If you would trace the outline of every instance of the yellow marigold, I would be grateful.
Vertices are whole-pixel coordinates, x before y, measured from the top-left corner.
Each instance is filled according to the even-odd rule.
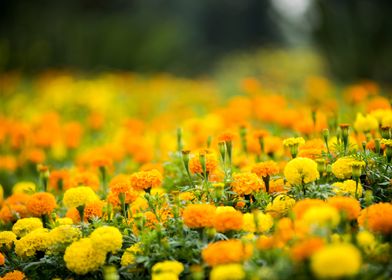
[[[233,191],[237,193],[239,195],[248,195],[254,192],[256,192],[260,190],[264,185],[262,181],[256,174],[248,172],[243,172],[241,173],[234,173],[232,177],[232,180],[231,185],[233,189]]]
[[[319,178],[319,173],[317,169],[317,163],[309,158],[304,158],[298,157],[293,159],[285,165],[284,173],[285,177],[290,184],[293,185],[307,184],[316,180]]]
[[[93,241],[89,238],[83,238],[78,241],[73,242],[65,251],[64,260],[68,269],[73,272],[79,275],[84,275],[90,272],[98,270],[105,262],[106,257],[106,253],[99,250],[95,249],[95,245]]]
[[[11,248],[12,244],[16,241],[16,236],[14,232],[10,231],[1,231],[0,234],[0,247],[4,245],[8,247],[9,248]]]
[[[286,147],[291,147],[297,145],[301,145],[305,144],[305,140],[301,137],[290,137],[292,138],[285,139],[283,142],[283,146]]]
[[[194,194],[191,192],[183,192],[178,195],[180,196],[178,196],[181,201],[191,201],[195,199],[196,198]]]
[[[22,237],[36,229],[43,228],[43,224],[41,220],[37,218],[25,218],[18,220],[13,226],[12,230],[18,237]]]
[[[302,219],[307,225],[314,226],[318,226],[320,227],[325,226],[334,227],[338,225],[340,221],[340,218],[339,213],[337,209],[329,205],[322,205],[318,206],[314,206],[308,209],[304,214],[302,218]]]
[[[206,204],[191,204],[186,207],[183,212],[182,215],[184,222],[189,228],[193,228],[212,227],[215,215],[216,207],[212,205]]]
[[[337,195],[346,195],[348,194],[354,197],[355,197],[356,193],[355,195],[356,190],[357,192],[358,197],[361,197],[363,192],[363,190],[362,186],[360,182],[358,182],[358,186],[356,186],[356,182],[354,180],[348,179],[350,180],[346,180],[343,182],[337,182],[333,184],[332,184],[334,191]]]
[[[22,181],[24,182],[19,182],[14,185],[12,191],[13,194],[21,193],[30,194],[34,193],[36,189],[36,185],[32,182]]]
[[[317,206],[325,205],[325,203],[323,200],[319,199],[312,199],[306,198],[295,203],[294,208],[293,206],[292,211],[294,214],[296,219],[301,219],[303,215],[308,209],[312,207]]]
[[[121,249],[122,245],[123,238],[121,233],[116,227],[110,226],[103,226],[94,230],[90,236],[91,240],[93,241],[95,248],[106,253],[110,252],[115,253]]]
[[[377,244],[376,237],[370,232],[366,230],[364,230],[357,233],[356,239],[359,246],[366,250],[373,249],[376,245]]]
[[[29,257],[33,256],[37,253],[35,252],[41,251],[42,252],[46,250],[49,244],[49,239],[48,237],[49,233],[48,229],[40,228],[35,230],[34,230],[24,236],[19,240],[15,241],[15,252],[18,256],[25,257]]]
[[[53,211],[57,206],[55,197],[51,194],[46,192],[40,192],[42,193],[37,193],[32,195],[27,203],[27,208],[28,210],[33,216],[40,217],[43,215],[48,215],[53,212]]]
[[[354,246],[350,244],[340,243],[329,245],[317,251],[313,256],[312,254],[311,261],[311,271],[315,274],[317,278],[340,279],[344,277],[351,277],[356,275],[359,271],[361,267],[362,261],[361,254],[359,250]]]
[[[152,169],[154,170],[143,171],[137,172],[132,174],[130,178],[131,186],[134,190],[138,191],[145,190],[152,188],[160,187],[162,183],[163,178],[161,173],[156,169]]]
[[[56,224],[60,225],[58,226],[63,225],[71,225],[73,224],[73,220],[70,218],[64,217],[62,218],[57,218],[56,220]]]
[[[378,129],[378,122],[376,118],[370,114],[369,114],[365,116],[361,113],[357,113],[356,119],[354,123],[354,129],[358,132],[370,132],[370,131]]]
[[[220,265],[215,267],[211,270],[210,277],[211,280],[240,280],[245,279],[246,274],[241,264],[226,264],[224,265]]]
[[[253,246],[249,244],[245,244],[240,240],[230,239],[232,240],[228,240],[220,241],[214,243],[210,243],[207,247],[202,250],[202,257],[205,263],[206,263],[210,266],[214,266],[224,264],[234,263],[238,263],[243,261],[251,257],[253,252]]]
[[[214,227],[217,231],[222,232],[226,232],[232,230],[241,230],[243,223],[243,216],[241,212],[235,210],[233,211],[228,211],[218,212],[215,214],[214,221]]]
[[[136,256],[140,251],[141,253],[140,245],[141,244],[137,243],[126,249],[121,258],[121,266],[127,266],[135,263]]]
[[[23,280],[27,279],[26,275],[22,272],[17,270],[14,270],[14,271],[6,273],[3,277],[0,278],[2,280]]]
[[[66,245],[67,245],[79,239],[82,235],[80,229],[74,226],[70,225],[60,225],[49,232],[48,238],[49,240],[49,246],[51,250],[56,250],[56,248]]]
[[[171,273],[178,276],[183,272],[184,268],[183,264],[181,262],[168,260],[166,261],[159,262],[153,265],[152,269],[152,273],[154,274]]]
[[[323,239],[317,237],[313,237],[313,238],[306,239],[296,244],[291,248],[290,253],[291,256],[293,260],[298,261],[296,262],[302,261],[308,258],[317,251],[321,249],[324,245],[324,243],[325,243]]]
[[[277,163],[273,161],[268,161],[264,162],[261,162],[257,163],[253,166],[251,171],[260,177],[265,177],[277,174],[279,173],[279,167]]]
[[[343,157],[341,158],[340,158],[332,164],[332,172],[337,178],[342,179],[349,179],[352,175],[352,166],[351,164],[356,160],[350,157]]]
[[[274,217],[278,217],[286,215],[290,209],[294,206],[295,202],[296,201],[292,198],[286,195],[279,195],[275,197],[273,201],[268,204],[265,210],[269,214]]]
[[[379,204],[374,204],[362,210],[360,215],[358,218],[358,223],[363,227],[368,229],[373,232],[385,234],[389,234],[392,233],[392,203],[377,203]]]
[[[247,232],[258,233],[263,233],[268,231],[272,228],[273,224],[273,219],[271,215],[269,214],[265,214],[260,211],[257,211],[253,213],[247,213],[243,215],[243,220],[244,220],[242,229]]]
[[[69,208],[72,208],[80,206],[85,205],[96,200],[98,200],[98,197],[94,191],[89,187],[88,187],[80,186],[82,187],[77,187],[68,189],[64,194],[63,201],[64,205]]]
[[[333,197],[328,200],[328,204],[332,206],[341,212],[346,219],[351,220],[355,220],[359,216],[361,209],[359,201],[351,197]]]

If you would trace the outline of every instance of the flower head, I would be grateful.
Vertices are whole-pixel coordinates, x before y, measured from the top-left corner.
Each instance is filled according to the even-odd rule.
[[[122,246],[122,244],[123,238],[121,233],[116,227],[110,226],[103,226],[94,230],[90,236],[90,238],[94,244],[96,250],[98,250],[102,251],[106,253],[110,252],[114,253],[120,250]]]
[[[27,208],[29,212],[33,215],[37,217],[41,217],[43,215],[48,215],[53,212],[53,211],[57,206],[55,197],[51,194],[46,192],[39,192],[41,193],[36,193],[31,196],[27,204]]]
[[[202,250],[202,258],[208,265],[213,266],[232,263],[239,263],[251,257],[252,253],[252,246],[248,246],[243,244],[241,240],[236,240],[233,239],[229,240],[219,241],[214,243],[210,243],[207,247]]]
[[[80,187],[70,188],[64,193],[63,202],[66,207],[71,208],[81,206],[99,199],[98,198],[98,197],[94,191],[89,187],[86,187],[82,186]]]
[[[41,220],[37,218],[25,218],[18,220],[13,226],[12,230],[18,237],[22,237],[33,231],[33,230],[43,228],[43,224]]]
[[[213,226],[214,216],[215,218],[216,207],[212,205],[206,204],[191,204],[185,207],[182,215],[184,222],[188,227],[193,228],[211,227]]]
[[[309,158],[303,158],[300,157],[293,159],[289,162],[288,162],[284,170],[284,174],[288,182],[292,185],[297,185],[306,184],[314,181],[319,178],[319,173],[317,167],[317,163]]]
[[[243,172],[239,173],[234,173],[232,177],[232,180],[231,185],[233,189],[233,191],[237,193],[239,195],[248,195],[254,192],[256,192],[260,190],[264,185],[260,178],[259,179],[257,175],[253,173],[247,172]]]

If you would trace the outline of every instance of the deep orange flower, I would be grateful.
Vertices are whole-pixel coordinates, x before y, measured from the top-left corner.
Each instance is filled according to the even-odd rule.
[[[264,162],[261,162],[257,163],[253,166],[251,171],[260,177],[265,177],[277,174],[279,173],[279,167],[276,162],[272,161],[268,161]]]
[[[244,172],[240,173],[234,173],[233,176],[231,185],[233,189],[233,191],[237,193],[239,195],[248,195],[254,192],[260,191],[259,190],[263,187],[264,189],[264,185],[262,181],[256,174],[248,172]]]
[[[33,216],[40,217],[43,215],[48,215],[53,212],[53,211],[57,206],[55,197],[51,194],[46,192],[42,192],[40,193],[36,193],[31,196],[27,204],[27,208],[28,210]]]
[[[360,215],[358,218],[358,223],[362,226],[374,232],[385,234],[389,234],[392,233],[392,203],[377,203],[379,204],[374,204],[362,210]]]
[[[5,258],[3,254],[1,252],[0,255],[0,266],[3,266],[5,262]]]
[[[214,243],[210,243],[207,247],[202,250],[202,257],[205,263],[206,263],[210,266],[214,266],[224,264],[233,263],[237,263],[241,262],[250,258],[253,252],[253,246],[249,244],[245,244],[240,240],[236,240],[229,240],[219,241]]]
[[[291,248],[290,253],[292,259],[298,262],[302,261],[309,258],[311,255],[323,247],[325,243],[323,239],[317,237],[313,237],[313,238],[306,239],[296,244]]]
[[[329,204],[337,209],[342,213],[343,213],[348,220],[353,220],[357,219],[360,213],[361,209],[360,204],[358,200],[352,197],[336,196],[338,197],[333,197],[328,200],[328,204]]]
[[[154,169],[153,170],[145,171],[140,171],[132,174],[130,178],[131,186],[134,190],[140,191],[145,190],[152,188],[160,187],[162,183],[163,177],[162,179],[162,175],[158,170]]]
[[[234,133],[230,132],[225,132],[221,134],[217,137],[217,138],[219,142],[232,142],[233,140],[236,136]]]
[[[212,205],[206,204],[189,204],[184,210],[182,215],[184,222],[189,228],[193,228],[212,227],[215,215],[215,213],[216,207]]]
[[[50,189],[57,190],[62,190],[67,189],[69,188],[70,180],[70,172],[67,170],[54,170],[50,173],[49,180],[49,185]]]
[[[233,230],[240,230],[242,229],[243,221],[243,216],[241,212],[239,211],[230,211],[228,212],[224,212],[216,213],[214,220],[214,227],[217,231],[221,232],[225,232]]]
[[[4,280],[23,280],[27,279],[27,278],[23,272],[17,270],[13,270],[15,271],[9,272],[2,277],[1,279]]]

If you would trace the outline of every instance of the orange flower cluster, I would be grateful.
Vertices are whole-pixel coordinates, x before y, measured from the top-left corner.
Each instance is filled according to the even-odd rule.
[[[388,234],[392,233],[392,203],[377,203],[379,204],[374,204],[362,210],[360,216],[358,217],[358,221],[359,225],[377,233]]]
[[[226,240],[220,241],[214,243],[210,243],[207,247],[202,250],[202,258],[209,266],[213,266],[232,263],[239,263],[244,261],[251,257],[253,252],[253,246],[248,244],[244,244],[241,240]]]
[[[56,200],[54,196],[50,193],[44,192],[40,192],[42,193],[36,193],[31,196],[27,203],[27,209],[33,216],[40,217],[43,215],[48,215],[53,212],[53,211],[57,206]]]
[[[139,191],[146,190],[153,188],[160,187],[162,183],[163,178],[161,173],[158,170],[154,169],[153,170],[143,171],[138,172],[134,173],[130,176],[131,187],[135,190]]]
[[[194,228],[213,227],[214,223],[215,214],[216,208],[215,206],[207,204],[191,204],[187,206],[186,207],[182,214],[183,219],[185,224],[186,225],[190,228]]]
[[[241,173],[235,173],[233,174],[231,186],[232,186],[234,192],[235,192],[239,195],[248,195],[259,190],[264,187],[264,185],[262,181],[256,174],[248,172],[243,172]]]

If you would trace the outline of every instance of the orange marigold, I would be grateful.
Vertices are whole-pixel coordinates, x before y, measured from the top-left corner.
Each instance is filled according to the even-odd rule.
[[[216,207],[212,205],[206,204],[189,204],[184,210],[182,214],[183,219],[185,224],[186,225],[190,228],[195,228],[212,227],[215,215]]]
[[[94,190],[94,191],[98,191],[100,187],[100,181],[98,175],[93,172],[89,171],[82,171],[75,173],[71,178],[70,186],[64,186],[66,190],[70,187],[87,186]]]
[[[199,173],[199,174],[203,173],[203,169],[202,165],[200,161],[200,154],[204,154],[205,156],[206,171],[207,173],[211,173],[217,168],[218,164],[218,160],[216,154],[212,150],[208,149],[202,149],[192,156],[189,161],[189,170],[193,173]]]
[[[88,222],[91,219],[95,217],[97,218],[101,218],[103,214],[103,208],[105,204],[103,201],[98,200],[85,204],[84,215],[84,222]],[[80,223],[81,220],[79,211],[75,208],[71,208],[67,210],[66,216],[67,218],[71,218],[74,224]]]
[[[153,170],[145,171],[141,171],[133,173],[130,178],[131,186],[133,189],[138,191],[145,190],[152,188],[160,187],[162,183],[163,177],[162,179],[162,175],[158,170],[154,169]]]
[[[291,248],[291,254],[290,254],[293,260],[299,262],[309,258],[311,255],[320,249],[324,246],[324,240],[320,238],[316,237],[306,239],[298,243]]]
[[[206,263],[210,266],[214,266],[224,264],[234,263],[238,263],[243,261],[251,257],[253,252],[253,246],[249,244],[245,244],[240,240],[236,240],[227,240],[219,241],[214,243],[210,243],[207,247],[202,250],[202,257],[205,263]]]
[[[13,270],[15,271],[9,272],[2,277],[1,276],[1,280],[22,280],[27,279],[27,278],[23,272],[17,270]]]
[[[379,204],[374,204],[362,210],[358,219],[358,223],[362,226],[374,232],[385,234],[389,234],[392,233],[392,203],[377,203]]]
[[[256,192],[260,190],[264,185],[262,181],[256,174],[249,172],[243,172],[241,173],[235,173],[233,174],[231,186],[233,187],[233,191],[237,193],[239,195],[248,195],[252,193],[252,192]]]
[[[328,200],[328,204],[334,207],[342,213],[349,220],[353,220],[357,219],[360,213],[361,209],[359,201],[352,197],[348,197],[338,196],[337,197],[333,197]]]
[[[268,161],[264,162],[261,162],[257,163],[253,166],[251,171],[260,177],[265,177],[277,174],[279,173],[279,167],[277,163],[273,161]]]
[[[1,252],[0,255],[0,266],[4,265],[5,262],[5,258],[3,254]]]
[[[301,219],[304,213],[310,208],[316,206],[324,205],[326,203],[322,200],[318,199],[310,199],[306,198],[308,199],[301,200],[297,202],[296,203],[292,209],[292,211],[295,215],[296,219]]]
[[[67,170],[55,170],[51,172],[49,178],[49,185],[50,189],[57,190],[61,190],[69,188],[70,180],[70,172]]]
[[[53,211],[57,206],[55,197],[50,193],[44,192],[39,192],[41,193],[36,193],[31,196],[27,204],[27,210],[34,216],[39,217],[43,215],[48,215],[53,212]]]
[[[241,212],[239,211],[223,211],[225,212],[216,213],[214,220],[214,227],[217,231],[222,232],[226,232],[232,230],[240,230],[242,229],[243,221],[243,216]]]
[[[234,140],[232,139],[234,139],[236,135],[234,133],[230,132],[225,132],[221,134],[217,137],[219,143],[220,142],[230,142]]]

